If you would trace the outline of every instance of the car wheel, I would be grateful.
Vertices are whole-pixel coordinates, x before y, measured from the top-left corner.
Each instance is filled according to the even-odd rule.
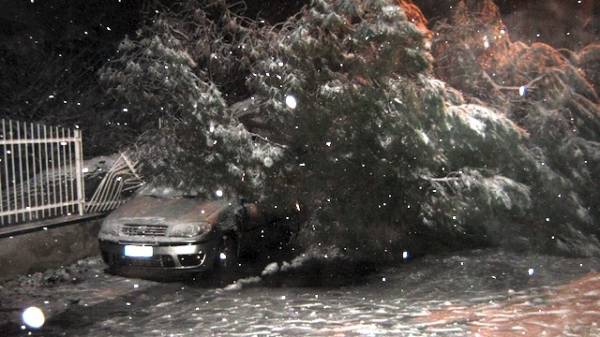
[[[238,263],[238,251],[237,242],[232,235],[224,235],[222,238],[217,251],[215,264],[215,268],[218,273],[226,273],[231,272],[237,269]]]

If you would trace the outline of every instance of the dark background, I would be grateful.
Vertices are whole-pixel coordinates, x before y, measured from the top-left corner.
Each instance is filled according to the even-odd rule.
[[[119,42],[127,35],[134,35],[137,28],[143,24],[144,13],[166,8],[173,5],[174,1],[108,0],[0,0],[0,116],[70,126],[81,123],[84,129],[94,127],[114,128],[123,126],[117,123],[99,127],[89,113],[115,114],[113,120],[118,121],[118,111],[114,111],[98,84],[97,71],[114,55]],[[600,2],[595,0],[570,1],[560,0],[496,0],[512,38],[526,42],[546,42],[558,48],[579,49],[600,37]],[[281,21],[297,12],[308,0],[247,0],[246,15],[273,23]],[[458,0],[415,0],[432,24],[447,17]],[[86,153],[92,156],[97,149],[88,147]],[[102,132],[91,133],[102,137]]]

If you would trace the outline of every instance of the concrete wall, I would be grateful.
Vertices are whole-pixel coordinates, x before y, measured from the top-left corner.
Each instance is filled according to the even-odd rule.
[[[65,225],[57,225],[55,220],[51,226],[40,226],[38,230],[20,233],[10,236],[0,237],[0,279],[12,278],[18,275],[31,273],[70,264],[82,258],[100,254],[97,239],[101,218],[95,217],[81,219],[75,222],[71,221]]]

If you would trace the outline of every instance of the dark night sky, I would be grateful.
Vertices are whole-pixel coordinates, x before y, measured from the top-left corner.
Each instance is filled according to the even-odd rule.
[[[499,7],[508,30],[513,39],[518,39],[528,43],[535,42],[544,42],[559,48],[577,49],[583,47],[593,41],[598,41],[600,36],[600,1],[595,0],[494,0]],[[415,0],[429,19],[433,21],[448,15],[449,8],[455,4],[458,0]]]
[[[0,33],[1,43],[16,37],[25,38],[31,36],[49,47],[67,49],[90,45],[100,49],[99,54],[104,54],[103,48],[113,49],[115,42],[119,41],[123,35],[132,33],[140,23],[141,10],[144,5],[149,6],[154,1],[132,0],[88,0],[84,1],[64,0],[1,0],[0,23]],[[576,47],[576,38],[592,39],[598,28],[591,27],[594,23],[593,17],[584,15],[594,10],[600,16],[600,5],[593,6],[594,0],[571,1],[525,0],[496,0],[513,34],[528,40],[541,40],[567,47]],[[307,1],[269,0],[271,1],[248,1],[248,15],[259,16],[270,21],[280,21]],[[445,16],[455,0],[416,0],[427,16],[434,19]],[[571,31],[571,37],[560,38],[556,35],[564,34]],[[539,32],[543,33],[541,37],[536,37]],[[580,34],[586,29],[587,34]]]
[[[4,44],[15,39],[32,39],[38,42],[40,48],[51,50],[62,50],[67,53],[71,50],[77,50],[81,47],[93,47],[97,55],[103,57],[112,52],[116,43],[126,34],[131,34],[140,23],[142,7],[150,5],[154,1],[132,0],[88,0],[84,1],[64,0],[1,0],[0,23],[0,43]],[[523,0],[497,0],[511,33],[526,40],[550,42],[558,47],[577,47],[577,39],[586,41],[596,38],[599,27],[592,27],[597,21],[590,15],[584,15],[593,11],[600,16],[600,5],[593,6],[594,0],[571,1]],[[307,1],[299,0],[290,1],[282,0],[270,1],[248,1],[248,15],[265,18],[270,21],[280,21]],[[427,16],[434,19],[448,14],[448,8],[457,0],[416,0]]]

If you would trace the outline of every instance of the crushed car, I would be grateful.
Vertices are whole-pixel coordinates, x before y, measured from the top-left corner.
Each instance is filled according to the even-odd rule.
[[[188,273],[232,271],[240,266],[239,261],[241,257],[255,256],[265,249],[281,249],[298,230],[298,222],[289,217],[279,218],[261,211],[257,205],[240,200],[221,198],[210,200],[200,198],[193,194],[187,194],[168,188],[145,186],[134,197],[111,213],[103,220],[99,233],[99,244],[103,259],[112,273],[167,271]]]

